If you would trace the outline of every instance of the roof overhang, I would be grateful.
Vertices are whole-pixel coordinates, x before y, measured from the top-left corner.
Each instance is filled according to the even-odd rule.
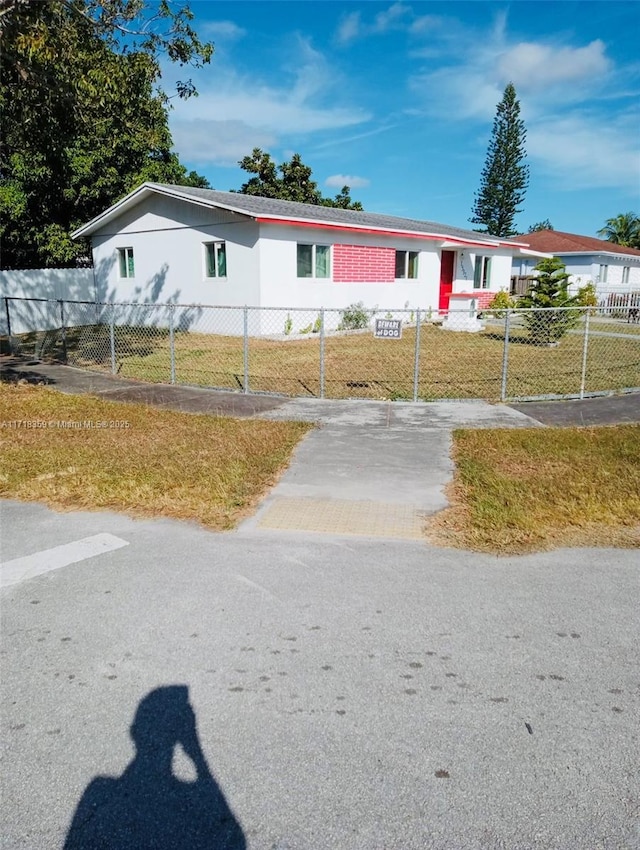
[[[72,239],[90,236],[123,213],[132,208],[154,193],[186,201],[195,205],[208,208],[221,208],[248,218],[256,218],[245,210],[237,209],[232,206],[210,201],[180,191],[180,187],[171,188],[150,183],[145,183],[71,234]]]
[[[255,220],[261,224],[267,224],[302,227],[345,232],[386,235],[423,240],[439,241],[443,243],[442,247],[474,246],[488,248],[498,248],[502,246],[496,241],[476,241],[459,237],[453,237],[443,234],[377,227],[379,228],[374,228],[362,225],[354,225],[338,224],[320,219],[312,220],[289,217],[271,216],[267,217],[258,215]]]
[[[375,234],[440,242],[442,248],[476,247],[491,250],[508,248],[514,250],[526,250],[534,256],[551,256],[530,251],[525,243],[518,243],[492,237],[473,239],[432,231],[418,231],[331,222],[321,218],[313,219],[299,218],[293,216],[261,215],[231,204],[198,197],[182,191],[181,187],[161,185],[147,182],[142,185],[71,234],[72,239],[90,236],[108,224],[122,214],[153,194],[158,194],[184,201],[201,207],[222,209],[262,224],[312,228],[343,232]]]
[[[535,257],[546,258],[550,258],[554,256],[553,253],[538,251],[528,248],[520,248],[515,256]]]
[[[549,256],[567,257],[584,256],[610,258],[640,262],[640,255],[636,254],[629,254],[610,251],[603,251],[583,249],[578,251],[554,251],[549,253]]]

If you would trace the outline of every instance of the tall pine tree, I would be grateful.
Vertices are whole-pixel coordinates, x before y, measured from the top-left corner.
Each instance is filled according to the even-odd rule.
[[[524,200],[529,180],[529,168],[524,162],[526,155],[525,146],[526,132],[524,123],[520,117],[520,107],[513,84],[509,83],[505,89],[502,101],[498,104],[485,164],[482,172],[480,189],[476,194],[470,221],[484,226],[480,230],[499,237],[508,237],[516,234],[514,227],[514,216],[520,212],[519,206]]]

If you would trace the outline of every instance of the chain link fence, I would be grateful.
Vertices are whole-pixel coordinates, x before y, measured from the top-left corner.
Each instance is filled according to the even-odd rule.
[[[143,381],[208,387],[246,393],[265,393],[299,397],[426,401],[442,399],[479,399],[505,401],[579,397],[640,389],[640,293],[638,299],[586,308],[507,310],[479,313],[472,310],[369,310],[358,304],[344,309],[267,308],[160,304],[103,304],[35,299],[4,298],[0,330],[4,352],[27,358],[64,362],[70,365]],[[376,337],[376,324],[386,335]]]

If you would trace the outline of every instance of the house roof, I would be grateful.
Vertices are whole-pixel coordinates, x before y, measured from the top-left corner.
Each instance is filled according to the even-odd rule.
[[[505,244],[516,249],[520,247],[527,253],[527,242],[503,239],[480,233],[434,222],[288,201],[244,194],[168,184],[145,183],[108,209],[73,233],[73,238],[90,235],[151,194],[155,193],[177,198],[203,206],[221,208],[263,222],[331,227],[360,231],[414,235],[425,238],[439,239],[456,244],[467,244],[495,248]]]
[[[601,254],[606,253],[618,256],[627,255],[640,258],[640,250],[635,249],[592,237],[552,230],[542,230],[518,237],[519,241],[527,242],[531,248],[556,255],[571,254]]]

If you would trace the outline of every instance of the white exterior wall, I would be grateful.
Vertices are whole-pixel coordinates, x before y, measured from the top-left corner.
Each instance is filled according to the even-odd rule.
[[[93,252],[98,300],[110,302],[130,302],[154,304],[209,305],[241,306],[259,303],[259,253],[257,249],[258,225],[237,214],[203,207],[171,198],[155,195],[144,201],[93,236]],[[242,312],[218,314],[193,307],[187,311],[175,311],[178,325],[192,329],[222,333],[242,333]],[[205,242],[225,241],[227,272],[226,278],[207,278],[205,272]],[[133,247],[135,277],[130,279],[120,277],[118,248]],[[154,311],[147,311],[150,318]]]
[[[595,284],[597,293],[604,292],[610,289],[618,289],[622,292],[640,288],[640,257],[630,255],[626,257],[618,255],[578,254],[559,254],[557,255],[565,264],[567,272],[570,276],[570,291],[575,292],[580,287],[590,283]],[[537,259],[514,258],[512,269],[512,275],[530,275],[535,274],[534,267],[538,261]],[[606,265],[608,269],[606,282],[600,280],[600,265]],[[628,283],[622,283],[623,267],[629,267],[629,278]]]
[[[363,233],[281,224],[259,224],[237,214],[154,194],[97,231],[92,240],[98,301],[192,305],[174,314],[176,326],[193,330],[235,334],[243,332],[242,306],[272,308],[274,312],[250,313],[249,333],[282,333],[288,310],[305,309],[309,315],[296,317],[303,327],[314,321],[320,308],[327,309],[326,327],[335,327],[340,321],[339,310],[361,301],[366,308],[384,313],[396,310],[439,309],[441,241],[394,235]],[[380,247],[419,252],[418,278],[381,282],[336,282],[332,279],[297,278],[297,243]],[[223,279],[205,277],[204,243],[214,241],[226,242],[227,277]],[[509,287],[511,257],[488,249],[482,253],[492,256],[490,292]],[[464,248],[458,250],[453,291],[464,291],[472,287],[474,255]],[[130,322],[166,325],[168,312],[134,309],[129,318]],[[133,248],[135,278],[120,278],[118,249]],[[201,309],[203,305],[238,306],[236,313]]]
[[[453,293],[474,292],[474,269],[477,255],[491,257],[491,266],[489,280],[489,285],[486,290],[480,289],[475,290],[476,293],[489,292],[497,292],[501,290],[509,291],[512,263],[512,255],[499,253],[494,250],[476,249],[472,251],[465,249],[461,249],[458,254],[454,272],[454,280]]]
[[[299,316],[300,324],[306,325],[322,307],[328,311],[325,317],[325,326],[329,329],[335,328],[340,322],[339,310],[361,301],[367,309],[385,312],[396,310],[437,309],[439,287],[440,261],[439,243],[407,237],[337,231],[282,225],[262,225],[259,246],[261,273],[261,306],[284,309],[262,315],[262,333],[272,333],[281,328],[288,314],[286,308],[304,308],[310,313]],[[390,248],[420,252],[418,260],[418,277],[414,279],[399,279],[388,282],[335,282],[332,277],[322,279],[297,277],[297,243],[328,245],[339,244]],[[291,314],[295,329],[297,316]]]
[[[422,240],[372,234],[344,233],[306,227],[263,225],[259,245],[261,268],[261,303],[266,306],[290,306],[316,308],[339,308],[361,301],[369,308],[377,306],[381,309],[402,308],[408,302],[408,309],[435,305],[438,295],[440,261],[438,243]],[[390,282],[335,282],[331,279],[297,278],[297,243],[328,245],[339,244],[390,248],[420,252],[418,263],[418,277],[414,279],[401,279]]]

